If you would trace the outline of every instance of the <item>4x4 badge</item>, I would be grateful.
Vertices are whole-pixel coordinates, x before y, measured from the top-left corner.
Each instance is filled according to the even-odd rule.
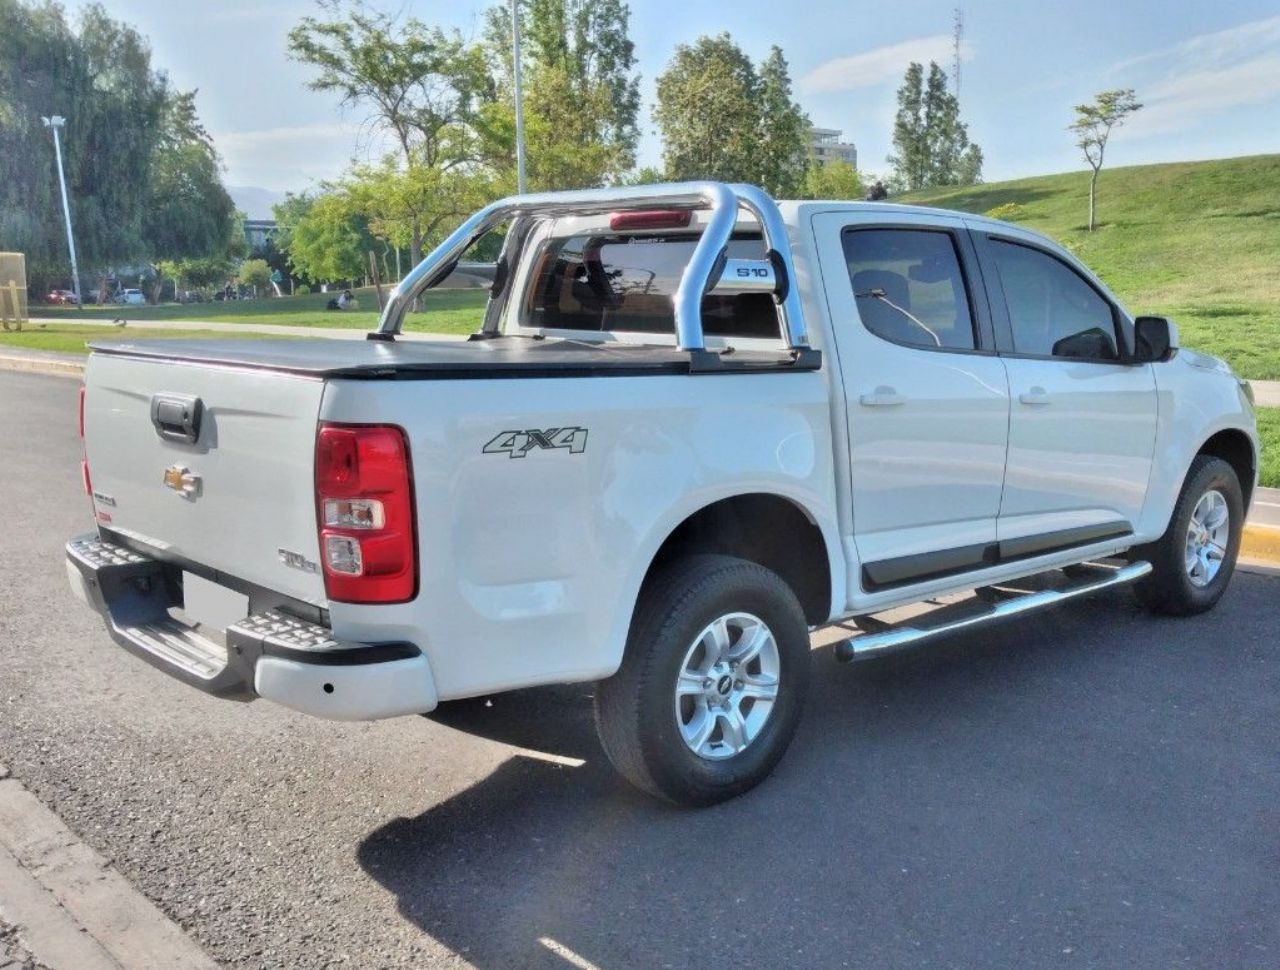
[[[588,429],[580,427],[566,427],[541,430],[533,429],[518,431],[503,431],[485,444],[482,450],[483,454],[507,454],[509,458],[524,458],[532,449],[566,449],[572,454],[579,454],[585,451],[588,435]]]

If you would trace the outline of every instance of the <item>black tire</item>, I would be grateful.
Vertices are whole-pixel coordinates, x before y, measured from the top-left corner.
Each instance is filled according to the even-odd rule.
[[[695,555],[671,563],[646,583],[638,602],[621,668],[611,677],[598,683],[595,695],[596,726],[605,751],[617,771],[640,790],[682,806],[707,806],[738,796],[758,784],[770,773],[790,744],[803,710],[809,682],[809,636],[804,613],[793,591],[773,572],[749,561],[721,555]],[[740,752],[715,761],[699,755],[683,739],[678,718],[675,689],[687,655],[701,632],[720,617],[743,612],[759,618],[773,635],[779,666],[776,700],[758,732]]]
[[[1133,587],[1140,602],[1155,612],[1170,615],[1192,615],[1204,612],[1214,607],[1225,591],[1233,573],[1239,551],[1244,519],[1244,503],[1240,484],[1233,467],[1222,459],[1199,454],[1192,463],[1175,506],[1166,533],[1156,542],[1132,549],[1128,555],[1131,560],[1147,560],[1152,564],[1153,572]],[[1192,515],[1198,503],[1211,490],[1216,490],[1225,498],[1229,516],[1226,551],[1215,577],[1205,585],[1198,585],[1192,581],[1186,566],[1187,537]]]

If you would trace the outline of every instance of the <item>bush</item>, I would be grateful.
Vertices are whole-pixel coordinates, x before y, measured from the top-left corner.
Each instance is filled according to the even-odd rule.
[[[985,215],[990,218],[1008,221],[1018,221],[1026,216],[1026,211],[1023,206],[1015,202],[1009,202],[992,208],[986,211]]]
[[[307,295],[311,293],[311,288],[306,284],[299,284],[294,291],[294,295]]]

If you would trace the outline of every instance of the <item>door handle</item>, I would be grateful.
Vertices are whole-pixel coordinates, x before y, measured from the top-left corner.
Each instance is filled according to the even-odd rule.
[[[874,392],[862,394],[859,399],[861,405],[868,407],[893,407],[905,404],[907,399],[901,395],[892,387],[883,385],[875,388]]]
[[[1019,395],[1019,399],[1022,404],[1035,407],[1047,406],[1052,403],[1049,395],[1043,387],[1035,386],[1028,391],[1024,392]]]

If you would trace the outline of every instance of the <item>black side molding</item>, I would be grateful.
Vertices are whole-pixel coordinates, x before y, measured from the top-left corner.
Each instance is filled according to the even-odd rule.
[[[987,544],[977,544],[863,563],[862,574],[864,590],[874,591],[957,575],[983,568],[1106,540],[1132,535],[1132,527],[1127,521],[1117,521],[1061,530]]]

